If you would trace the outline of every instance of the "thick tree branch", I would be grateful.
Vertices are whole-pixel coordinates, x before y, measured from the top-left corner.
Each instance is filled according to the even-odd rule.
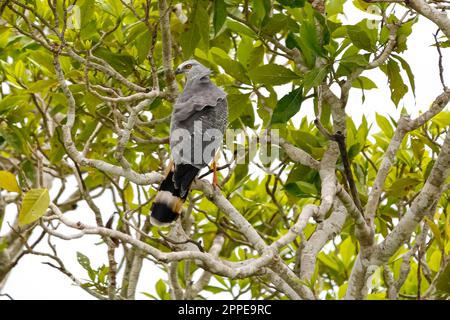
[[[434,166],[424,186],[419,194],[413,202],[407,212],[382,243],[379,244],[373,257],[373,262],[379,265],[386,262],[410,236],[420,221],[426,216],[432,214],[439,199],[442,191],[442,186],[450,173],[450,134],[447,133],[443,146]]]

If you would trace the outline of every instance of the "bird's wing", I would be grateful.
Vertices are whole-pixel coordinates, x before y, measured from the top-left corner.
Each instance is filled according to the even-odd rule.
[[[179,101],[175,104],[172,117],[170,143],[175,164],[180,163],[191,164],[199,168],[206,166],[213,158],[208,154],[216,152],[222,143],[227,120],[227,107],[226,96],[224,92],[211,83],[196,86],[191,84],[188,91],[184,91]],[[204,154],[205,149],[207,154]]]
[[[189,117],[207,106],[214,107],[226,98],[226,93],[212,83],[209,79],[209,77],[203,77],[196,80],[189,80],[186,84],[186,86],[177,102],[175,103],[172,115],[173,121],[178,122],[184,121]]]
[[[184,121],[197,112],[201,111],[203,109],[207,106],[212,107],[216,106],[219,103],[224,100],[224,97],[218,97],[214,99],[206,99],[202,96],[192,96],[188,101],[184,102],[179,102],[175,104],[174,109],[172,116],[175,121],[179,122]]]

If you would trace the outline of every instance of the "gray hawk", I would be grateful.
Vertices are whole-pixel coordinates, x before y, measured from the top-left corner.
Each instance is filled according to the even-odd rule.
[[[186,74],[186,80],[185,87],[173,107],[170,128],[171,161],[166,171],[165,177],[160,186],[152,206],[151,215],[151,224],[158,226],[166,226],[176,220],[181,213],[183,204],[188,194],[191,184],[201,169],[209,165],[222,145],[224,135],[228,121],[228,106],[226,98],[226,93],[215,85],[210,78],[211,71],[196,60],[189,60],[184,62],[176,69],[175,74]]]

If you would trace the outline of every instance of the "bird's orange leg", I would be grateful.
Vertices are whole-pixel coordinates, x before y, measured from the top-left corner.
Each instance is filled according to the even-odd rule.
[[[171,158],[170,161],[168,165],[165,169],[164,174],[165,177],[169,176],[168,175],[172,170],[174,166],[174,162]]]
[[[213,186],[218,187],[218,183],[217,168],[217,164],[214,160],[212,164],[213,176]]]
[[[216,153],[216,154],[213,161],[211,165],[211,169],[213,170],[213,179],[212,183],[214,187],[220,188],[218,181],[217,166],[218,159],[219,157],[219,153]]]

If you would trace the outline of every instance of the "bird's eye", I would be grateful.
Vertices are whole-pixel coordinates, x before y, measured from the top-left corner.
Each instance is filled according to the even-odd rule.
[[[187,64],[186,66],[185,64],[185,69],[191,69],[192,68],[192,64]]]

